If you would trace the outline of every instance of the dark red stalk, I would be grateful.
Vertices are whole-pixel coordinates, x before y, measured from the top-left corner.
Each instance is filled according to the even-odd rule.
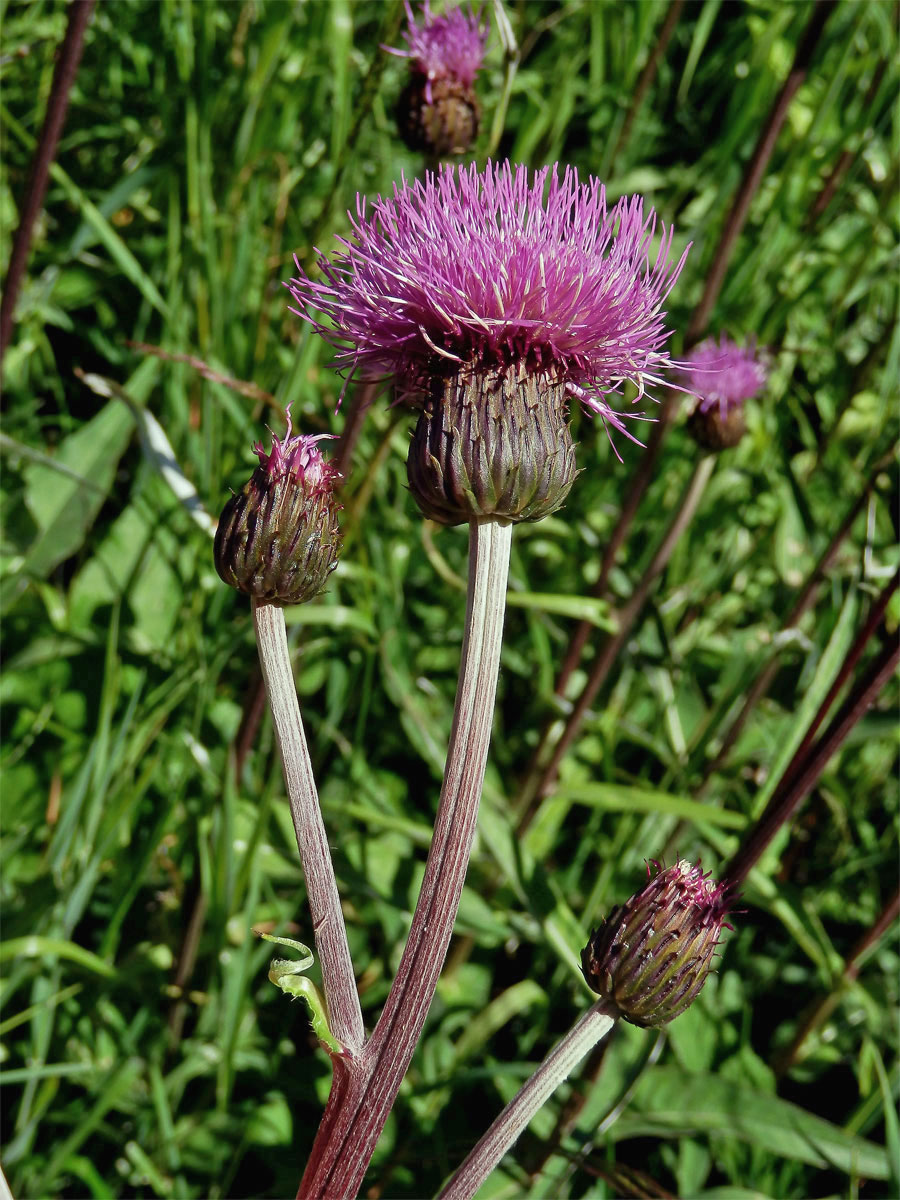
[[[815,785],[830,760],[854,726],[865,714],[895,670],[900,657],[900,646],[892,638],[876,655],[864,672],[817,743],[806,751],[804,757],[794,756],[766,809],[723,872],[723,884],[738,890],[779,829],[792,818],[796,810]],[[813,726],[817,728],[833,702],[835,691],[833,687],[813,721]],[[857,648],[859,641],[868,640],[872,631],[868,621],[847,657],[855,662],[858,658]],[[842,667],[838,681],[841,685],[846,681],[849,671]],[[889,587],[892,592],[896,587],[896,577]]]
[[[635,85],[630,105],[606,171],[607,177],[611,177],[616,159],[630,139],[634,121],[643,104],[646,94],[656,75],[680,16],[685,0],[672,0],[667,9],[664,21],[653,49],[645,64]]]
[[[701,299],[692,317],[685,336],[685,349],[697,343],[704,334],[724,280],[739,235],[746,221],[750,205],[763,178],[793,97],[805,78],[813,52],[835,0],[816,0],[816,5],[806,30],[798,45],[791,71],[778,95],[757,143],[735,196],[712,261]],[[673,398],[665,406],[632,479],[617,523],[612,532],[602,560],[599,578],[592,594],[601,597],[605,594],[609,575],[617,554],[627,536],[654,470],[676,410],[676,402]],[[581,622],[573,635],[556,684],[556,695],[563,696],[571,673],[577,666],[591,633],[591,626]]]
[[[877,468],[860,494],[854,501],[841,524],[802,587],[790,612],[782,624],[782,631],[796,627],[816,601],[821,581],[836,557],[841,545],[867,501],[876,479]],[[706,763],[700,785],[694,794],[698,797],[704,794],[713,776],[725,761],[757,703],[765,696],[778,670],[780,654],[776,651],[750,686],[740,710],[724,735],[718,753]]]
[[[566,722],[563,732],[549,760],[540,772],[527,781],[520,800],[526,807],[518,828],[520,834],[528,827],[540,803],[552,790],[563,758],[580,730],[584,718],[642,610],[658,577],[665,568],[677,543],[693,518],[716,462],[715,455],[705,455],[699,462],[672,521],[643,576],[630,597],[617,614],[618,632],[608,637],[601,647],[585,686]]]
[[[897,889],[874,923],[861,937],[845,960],[840,976],[829,991],[820,997],[807,1011],[790,1045],[780,1053],[774,1064],[775,1075],[782,1075],[794,1065],[806,1040],[829,1016],[839,1002],[845,987],[857,979],[862,965],[861,961],[869,952],[895,924],[900,913],[900,889]]]
[[[52,165],[66,116],[70,94],[82,55],[84,35],[94,4],[94,0],[72,0],[66,32],[56,65],[43,126],[34,155],[21,209],[19,225],[14,236],[9,263],[0,304],[0,361],[11,337],[15,307],[28,258],[35,221],[42,208]]]
[[[340,436],[336,444],[332,462],[344,482],[352,469],[353,454],[370,406],[378,390],[384,384],[362,381],[354,389],[349,404],[349,410]]]
[[[441,798],[424,877],[407,944],[384,1009],[372,1036],[356,1056],[336,1060],[332,1090],[298,1193],[298,1200],[347,1200],[356,1195],[423,1028],[447,950],[459,904],[475,830],[492,722],[502,633],[511,526],[501,521],[482,521],[471,525],[468,604],[459,683]]]
[[[900,583],[900,571],[898,571],[876,599],[856,639],[848,652],[840,670],[806,732],[780,782],[781,789],[789,786],[794,773],[803,762],[809,751],[816,734],[832,705],[859,661],[869,640],[880,624],[891,598]]]
[[[628,534],[641,500],[653,476],[665,436],[677,410],[678,398],[672,395],[663,403],[658,420],[653,427],[644,453],[638,462],[616,524],[608,537],[602,558],[598,579],[589,593],[598,599],[606,596],[609,576],[619,550]],[[577,667],[594,627],[586,620],[576,626],[556,682],[555,695],[563,697],[571,674]]]
[[[811,227],[826,210],[843,182],[850,167],[860,151],[861,145],[855,149],[845,148],[842,152],[817,197],[809,213],[808,224]],[[874,102],[883,80],[887,65],[886,59],[882,58],[877,66],[863,102],[863,113],[867,115]]]
[[[686,334],[686,345],[692,345],[705,330],[723,284],[735,245],[748,216],[751,203],[761,183],[792,100],[805,78],[816,46],[834,6],[834,0],[816,0],[812,15],[797,47],[791,69],[778,95],[750,159],[716,249],[701,299],[694,313]]]

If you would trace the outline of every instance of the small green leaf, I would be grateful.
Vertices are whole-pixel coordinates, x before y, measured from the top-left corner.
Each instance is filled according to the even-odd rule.
[[[301,954],[300,960],[284,959],[273,959],[271,963],[268,978],[290,996],[301,998],[306,1003],[313,1030],[321,1043],[331,1052],[339,1053],[344,1049],[331,1032],[328,1022],[325,1000],[313,982],[303,974],[314,963],[314,955],[308,947],[299,941],[262,932],[261,937],[265,940],[294,949]]]

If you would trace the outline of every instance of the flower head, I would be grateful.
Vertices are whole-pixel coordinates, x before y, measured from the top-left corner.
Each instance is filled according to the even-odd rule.
[[[722,334],[718,343],[712,338],[703,341],[690,352],[685,360],[684,375],[688,389],[699,397],[698,409],[705,412],[716,406],[723,415],[731,408],[738,406],[759,393],[766,384],[768,371],[759,359],[754,343],[741,347]]]
[[[645,887],[623,905],[613,909],[601,926],[593,933],[582,955],[582,969],[590,988],[616,1005],[623,1017],[632,1023],[646,1027],[662,1025],[684,1012],[704,986],[729,907],[728,889],[716,883],[698,867],[681,860],[667,870],[654,863],[658,872],[650,877]]]
[[[621,430],[623,417],[605,399],[630,379],[642,394],[646,383],[657,383],[669,362],[663,304],[683,265],[687,250],[676,263],[669,262],[673,230],[662,227],[658,251],[650,251],[658,219],[639,196],[625,197],[608,209],[604,187],[593,177],[582,183],[575,169],[545,168],[534,173],[506,163],[443,169],[419,182],[395,184],[393,197],[359,201],[342,253],[317,259],[323,278],[314,282],[301,273],[288,284],[300,315],[338,348],[337,364],[370,376],[394,376],[405,399],[416,400],[436,376],[514,368],[560,383],[588,409]]]
[[[440,79],[450,79],[470,88],[484,58],[488,32],[480,11],[476,14],[471,7],[453,9],[443,15],[437,16],[430,11],[430,0],[424,0],[422,7],[422,24],[417,23],[409,0],[405,0],[408,28],[402,35],[407,44],[407,49],[385,47],[390,53],[409,59],[413,70],[425,77],[429,84]],[[426,92],[426,98],[431,101],[431,92]]]
[[[689,419],[688,428],[699,445],[707,450],[723,450],[737,445],[746,431],[743,403],[757,394],[766,385],[767,373],[753,343],[740,347],[723,334],[718,341],[707,339],[690,352],[682,369],[686,389],[697,396],[697,402]]]
[[[226,504],[217,528],[214,550],[216,568],[223,581],[261,601],[288,604],[300,603],[317,595],[337,563],[340,541],[334,486],[338,475],[333,466],[324,460],[317,443],[329,435],[293,435],[289,409],[285,438],[280,442],[273,436],[273,445],[268,454],[259,442],[253,447],[261,463],[243,489]]]

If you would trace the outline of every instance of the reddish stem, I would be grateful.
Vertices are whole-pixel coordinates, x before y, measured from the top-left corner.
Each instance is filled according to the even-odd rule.
[[[815,785],[830,760],[854,726],[867,711],[895,670],[900,657],[900,649],[893,638],[872,660],[818,742],[802,756],[795,754],[767,807],[723,873],[723,880],[734,890],[738,890],[782,825],[791,819],[798,807]],[[871,636],[872,630],[868,621],[848,655],[848,661],[858,659],[857,647]],[[836,693],[833,687],[813,720],[813,726],[817,728],[830,707]],[[842,685],[850,671],[844,665],[836,683]],[[893,591],[897,587],[896,575],[886,590]]]
[[[474,835],[490,737],[499,664],[512,525],[490,520],[471,524],[467,617],[457,698],[438,813],[424,877],[407,944],[380,1020],[360,1055],[336,1069],[331,1095],[298,1192],[298,1200],[342,1200],[356,1195],[423,1028],[446,953],[461,896]]]
[[[588,680],[571,713],[549,760],[535,783],[529,782],[522,796],[528,806],[518,825],[520,834],[528,827],[540,803],[552,790],[563,758],[580,730],[584,718],[642,610],[658,577],[665,568],[680,538],[692,520],[716,462],[715,455],[707,455],[700,459],[675,516],[638,585],[618,614],[618,632],[606,639],[594,663]]]
[[[765,173],[792,100],[805,78],[816,46],[834,6],[834,0],[816,0],[811,18],[798,44],[791,69],[779,93],[755,147],[718,243],[701,299],[694,313],[686,334],[686,342],[690,346],[703,334],[719,295],[737,239],[746,221],[751,204]]]
[[[782,631],[795,627],[817,600],[820,582],[836,557],[841,545],[867,501],[875,482],[877,471],[872,476],[861,493],[852,504],[843,521],[804,584],[782,626]],[[697,799],[705,793],[713,776],[725,761],[757,703],[765,696],[779,668],[779,653],[776,651],[750,686],[740,710],[723,737],[719,751],[706,764],[700,785],[695,794]]]
[[[84,35],[94,4],[94,0],[72,0],[66,32],[56,65],[43,126],[32,162],[29,179],[22,205],[19,225],[15,233],[0,305],[0,360],[8,346],[11,335],[16,302],[27,263],[35,221],[42,208],[48,184],[50,168],[54,159],[67,112],[70,94],[82,55]]]
[[[666,12],[666,16],[654,47],[636,83],[629,108],[606,172],[607,177],[612,177],[615,160],[629,141],[635,119],[642,106],[648,90],[655,77],[679,19],[685,0],[671,0]]]

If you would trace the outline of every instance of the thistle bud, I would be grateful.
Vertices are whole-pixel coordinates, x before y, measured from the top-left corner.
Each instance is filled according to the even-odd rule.
[[[284,441],[275,440],[268,454],[258,442],[253,448],[261,463],[243,489],[227,503],[218,524],[214,547],[215,565],[221,580],[260,601],[285,605],[305,602],[320,592],[338,560],[341,537],[336,515],[340,507],[334,497],[335,469],[323,459],[316,442],[329,435],[292,435],[289,410]]]
[[[687,425],[688,430],[695,441],[703,450],[718,451],[733,448],[741,441],[746,430],[746,422],[742,405],[736,405],[722,410],[716,407],[705,409],[698,406],[690,416]]]
[[[582,968],[586,981],[594,991],[617,1006],[622,1017],[636,1025],[652,1028],[669,1022],[687,1009],[705,984],[729,906],[727,889],[684,860],[668,869],[658,868],[644,888],[624,904],[613,909],[601,926],[594,931],[582,955]]]
[[[431,80],[424,74],[415,71],[400,96],[397,106],[397,124],[402,139],[409,148],[435,158],[465,154],[477,136],[480,120],[480,107],[473,87],[456,79],[447,77]]]
[[[470,368],[448,378],[436,377],[421,411],[408,454],[408,477],[412,494],[425,517],[451,526],[486,517],[501,517],[513,522],[536,521],[562,506],[577,474],[574,447],[567,421],[565,385],[523,368],[473,372]]]

